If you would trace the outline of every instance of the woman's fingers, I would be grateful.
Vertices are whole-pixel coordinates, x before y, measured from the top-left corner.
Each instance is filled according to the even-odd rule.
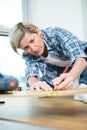
[[[63,78],[61,77],[56,77],[56,78],[52,80],[53,85],[56,86],[57,86],[62,82]]]
[[[58,77],[53,80],[53,84],[54,84],[56,90],[61,90],[65,89],[63,90],[67,89],[71,89],[73,85],[73,77],[67,73],[63,74],[61,74],[60,77]]]
[[[37,81],[39,82],[35,82],[30,88],[31,88],[31,91],[43,91],[52,90],[52,88],[44,81]]]

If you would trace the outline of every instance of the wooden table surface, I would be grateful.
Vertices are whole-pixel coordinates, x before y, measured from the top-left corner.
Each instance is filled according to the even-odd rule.
[[[0,104],[0,119],[2,120],[6,120],[11,121],[18,122],[35,125],[39,126],[43,126],[51,128],[67,130],[87,130],[87,104],[85,104],[82,102],[74,101],[72,96],[56,97],[47,97],[43,98],[31,97],[12,97],[14,98],[4,97],[2,99],[2,95],[0,95],[0,100],[5,100],[5,102],[4,104]]]

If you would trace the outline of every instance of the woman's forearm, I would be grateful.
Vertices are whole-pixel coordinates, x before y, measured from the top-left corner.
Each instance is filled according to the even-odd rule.
[[[69,73],[70,73],[70,76],[71,74],[74,78],[74,80],[79,77],[77,76],[81,76],[80,75],[83,71],[85,68],[86,66],[87,68],[87,63],[85,59],[83,58],[78,58],[75,62],[73,66],[73,67]]]

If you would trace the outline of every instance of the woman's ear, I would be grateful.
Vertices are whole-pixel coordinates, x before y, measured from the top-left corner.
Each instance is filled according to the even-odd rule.
[[[39,29],[37,32],[37,33],[42,39],[42,33]]]

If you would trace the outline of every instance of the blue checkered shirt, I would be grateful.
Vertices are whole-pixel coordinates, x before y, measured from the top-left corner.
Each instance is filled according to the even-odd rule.
[[[48,53],[52,55],[52,54],[57,56],[62,60],[69,60],[70,62],[70,66],[72,66],[75,60],[81,57],[87,58],[87,54],[84,51],[86,47],[87,49],[87,43],[80,40],[74,35],[70,32],[62,28],[56,27],[51,27],[41,30],[42,31],[44,43],[45,43],[47,47]],[[26,63],[26,68],[25,72],[26,70],[25,76],[26,74],[27,79],[31,76],[35,76],[39,79],[41,78],[41,74],[43,76],[45,81],[47,81],[50,85],[52,80],[53,79],[58,75],[58,71],[59,67],[55,65],[49,64],[51,63],[46,63],[45,60],[38,56],[33,56],[25,52],[23,54],[23,58],[25,59]]]

